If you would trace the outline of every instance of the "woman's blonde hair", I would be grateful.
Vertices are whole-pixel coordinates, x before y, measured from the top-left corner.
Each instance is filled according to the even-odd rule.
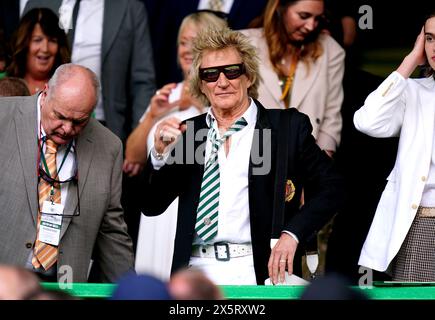
[[[201,90],[201,85],[202,81],[199,77],[199,70],[201,65],[204,52],[223,50],[229,48],[234,48],[239,54],[246,70],[245,74],[252,84],[248,89],[248,95],[253,98],[258,98],[258,89],[260,81],[259,68],[259,59],[255,47],[251,45],[248,38],[240,32],[227,28],[221,29],[209,28],[200,32],[194,42],[193,47],[193,61],[191,71],[190,80],[191,92],[196,97],[205,105],[211,104]]]
[[[188,15],[183,19],[181,24],[179,28],[177,39],[178,45],[180,41],[180,37],[183,30],[187,25],[193,25],[199,30],[206,29],[204,28],[212,27],[216,29],[221,29],[227,27],[227,22],[223,19],[210,12],[195,12]]]
[[[284,20],[284,16],[288,7],[302,0],[292,0],[288,1],[276,0],[269,0],[262,17],[256,21],[254,27],[262,27],[264,31],[264,35],[268,45],[268,49],[271,63],[274,68],[275,72],[280,73],[279,65],[280,65],[283,57],[285,56],[289,42]],[[323,54],[323,48],[319,40],[320,27],[312,32],[308,38],[304,41],[299,54],[299,59],[309,67],[310,63],[313,62]]]

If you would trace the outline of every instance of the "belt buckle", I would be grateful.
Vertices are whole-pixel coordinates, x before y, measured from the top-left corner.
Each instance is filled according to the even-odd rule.
[[[229,261],[230,259],[230,252],[228,243],[224,242],[216,242],[212,245],[214,246],[215,256],[216,260],[221,261]],[[226,257],[222,258],[219,257],[218,250],[218,246],[222,246],[226,248],[225,249]]]

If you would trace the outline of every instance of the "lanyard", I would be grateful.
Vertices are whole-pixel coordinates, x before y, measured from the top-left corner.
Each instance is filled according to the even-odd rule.
[[[57,175],[56,177],[52,177],[54,179],[56,179],[59,174],[68,155],[71,149],[73,142],[72,140],[68,145],[67,149],[66,150],[57,173]],[[45,168],[45,171],[51,176],[51,174],[48,168],[43,150],[43,144],[45,143],[45,139],[43,139],[43,143],[41,143],[40,153],[41,157],[41,161]]]

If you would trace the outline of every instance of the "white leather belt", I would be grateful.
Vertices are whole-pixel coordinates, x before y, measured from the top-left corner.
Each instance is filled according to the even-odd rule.
[[[209,258],[214,258],[220,261],[228,261],[232,258],[247,256],[252,254],[252,246],[250,243],[242,244],[235,244],[224,242],[217,242],[212,245],[194,245],[192,248],[192,256],[196,257]]]

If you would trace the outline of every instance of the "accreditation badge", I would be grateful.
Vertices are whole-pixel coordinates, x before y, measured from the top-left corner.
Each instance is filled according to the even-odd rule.
[[[293,183],[289,178],[286,182],[285,191],[285,201],[288,202],[292,200],[295,194],[295,187]]]
[[[62,222],[62,216],[64,208],[63,205],[49,201],[44,201],[42,210],[41,211],[41,218],[38,237],[39,241],[56,246],[58,246],[60,239],[60,234]]]

